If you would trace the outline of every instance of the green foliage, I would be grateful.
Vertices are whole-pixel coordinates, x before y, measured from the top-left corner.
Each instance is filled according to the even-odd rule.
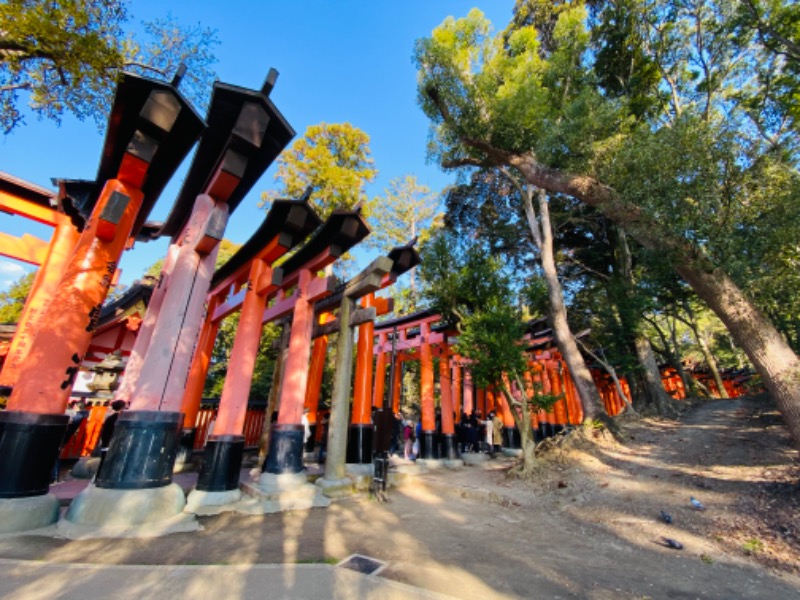
[[[308,187],[312,187],[311,203],[324,220],[334,209],[351,209],[360,203],[366,215],[370,215],[372,203],[367,196],[365,186],[375,178],[377,172],[373,167],[368,134],[348,123],[333,124],[322,123],[309,127],[302,138],[298,139],[288,150],[283,152],[277,161],[278,169],[275,178],[279,183],[278,189],[261,194],[264,205],[271,200],[279,197],[300,198]]]
[[[509,277],[504,274],[502,263],[478,245],[464,246],[451,234],[440,231],[422,247],[422,263],[420,267],[420,277],[424,284],[424,295],[432,307],[458,326],[459,335],[456,351],[471,361],[471,372],[476,384],[483,387],[495,384],[501,380],[503,374],[518,373],[525,369],[524,347],[521,343],[525,330],[521,315],[514,302],[515,295]]]
[[[529,406],[535,411],[539,411],[550,412],[557,402],[565,398],[565,393],[555,394],[544,392],[542,383],[537,381],[532,382],[531,396],[528,402]]]
[[[586,13],[582,5],[578,3],[561,10],[553,30],[551,51],[544,59],[539,52],[538,33],[533,26],[517,28],[509,36],[493,35],[491,25],[476,8],[464,19],[448,18],[434,30],[430,38],[418,40],[414,54],[419,68],[419,102],[434,125],[428,153],[447,168],[484,160],[484,154],[463,140],[476,140],[510,152],[532,152],[553,166],[580,168],[590,159],[598,142],[618,135],[625,127],[625,119],[616,106],[604,99],[585,66],[589,35],[585,27]]]
[[[634,247],[632,271],[621,278],[612,237],[599,228],[586,232],[584,249],[566,246],[567,270],[582,275],[567,291],[568,300],[584,304],[587,323],[618,364],[623,364],[631,337],[642,329],[641,315],[657,313],[662,302],[675,303],[668,292],[687,290],[663,269],[691,263],[729,275],[771,318],[794,347],[800,347],[797,242],[800,226],[796,123],[800,8],[794,3],[770,0],[680,2],[676,0],[602,0],[583,3],[518,0],[511,24],[498,36],[477,9],[461,19],[449,18],[416,45],[419,103],[432,122],[428,154],[447,168],[515,166],[523,156],[544,188],[560,176],[582,178],[583,193],[591,197],[593,185],[602,188],[628,209],[613,217],[642,243],[658,250],[650,256]],[[468,228],[505,246],[518,216],[497,202],[481,202],[478,208],[455,215],[466,234]],[[463,205],[477,199],[460,190],[452,198]],[[731,338],[712,334],[719,352]],[[485,227],[493,218],[510,228]],[[735,363],[738,353],[730,350],[727,357]]]
[[[224,319],[220,327],[212,355],[203,395],[207,397],[217,398],[221,397],[227,372],[228,361],[232,350],[239,322],[239,312]],[[275,361],[276,353],[272,348],[274,341],[280,337],[280,328],[274,323],[268,323],[263,329],[255,364],[250,393],[250,398],[263,400],[267,398],[271,387]]]
[[[13,324],[18,322],[24,308],[25,303],[36,275],[36,272],[30,272],[21,277],[5,292],[0,293],[0,323],[7,324]]]
[[[373,230],[372,237],[375,238],[381,250],[388,251],[393,247],[405,244],[414,238],[424,236],[433,225],[439,209],[438,195],[432,193],[429,187],[419,183],[414,175],[405,175],[405,177],[393,179],[382,196],[375,200],[376,212],[381,212],[380,227]]]
[[[66,111],[80,119],[93,118],[100,125],[104,124],[119,73],[125,69],[164,79],[171,78],[181,61],[189,68],[184,92],[203,107],[214,75],[210,67],[214,63],[213,48],[218,42],[214,31],[200,26],[183,28],[170,18],[144,24],[144,36],[136,41],[126,28],[131,21],[125,3],[118,0],[43,2],[32,0],[11,0],[0,5],[0,127],[6,134],[22,123],[25,117],[19,103],[26,101],[36,115],[59,122]]]
[[[504,373],[519,373],[525,370],[526,363],[521,342],[524,332],[524,326],[518,312],[499,298],[495,298],[489,305],[483,306],[480,310],[465,316],[459,324],[460,333],[456,348],[457,352],[471,361],[471,371],[474,380],[479,387],[487,387],[500,381]]]
[[[756,538],[751,538],[742,544],[742,548],[746,555],[750,555],[759,553],[764,551],[764,543],[760,539]]]

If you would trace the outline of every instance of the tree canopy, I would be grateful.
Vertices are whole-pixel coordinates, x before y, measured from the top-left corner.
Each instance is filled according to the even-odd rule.
[[[518,2],[516,20],[499,34],[477,9],[462,19],[449,18],[416,45],[420,105],[431,120],[430,155],[446,168],[503,167],[515,170],[529,184],[572,197],[597,209],[644,247],[658,253],[714,310],[759,371],[800,440],[800,363],[779,333],[754,304],[756,294],[747,286],[757,272],[768,273],[770,256],[785,256],[785,234],[768,215],[778,206],[797,206],[796,139],[791,95],[776,93],[779,77],[791,72],[792,56],[770,47],[765,36],[742,20],[742,2],[655,0],[611,0],[562,3]],[[797,209],[789,209],[783,230],[798,233]]]
[[[139,32],[135,32],[126,4],[120,0],[102,0],[54,2],[42,2],[35,0],[11,0],[0,4],[0,128],[7,134],[25,121],[24,103],[36,115],[59,122],[64,113],[71,113],[80,119],[92,118],[100,125],[104,123],[120,71],[125,70],[163,79],[171,78],[182,62],[189,68],[182,89],[186,95],[200,107],[205,107],[214,75],[211,68],[216,61],[213,53],[218,41],[214,30],[201,25],[183,26],[171,17],[143,23]]]
[[[278,168],[275,178],[279,183],[277,189],[262,194],[262,200],[266,203],[277,197],[300,198],[310,186],[312,191],[311,203],[324,220],[334,209],[351,209],[360,204],[366,215],[370,214],[372,203],[364,187],[377,176],[369,146],[369,135],[349,123],[321,123],[307,128],[305,134],[294,142],[290,148],[282,153],[277,162]]]

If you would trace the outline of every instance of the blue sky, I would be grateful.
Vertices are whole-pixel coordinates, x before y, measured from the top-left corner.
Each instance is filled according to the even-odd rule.
[[[511,16],[514,0],[485,0],[481,3],[448,0],[408,0],[401,2],[343,0],[263,1],[175,1],[133,0],[129,9],[135,20],[150,20],[170,14],[185,26],[200,23],[217,30],[218,39],[216,72],[223,82],[259,89],[270,66],[281,73],[271,97],[300,137],[308,126],[322,122],[349,122],[365,131],[371,138],[370,146],[379,176],[367,191],[372,195],[382,193],[392,179],[411,173],[438,192],[454,179],[426,161],[425,152],[428,122],[416,103],[416,71],[411,59],[415,40],[427,35],[448,16],[462,17],[476,4],[499,29],[505,26]],[[66,116],[61,126],[29,116],[26,124],[0,140],[0,170],[50,189],[50,178],[94,179],[104,136],[91,121],[80,122]],[[268,170],[231,218],[225,237],[239,244],[246,241],[265,214],[257,206],[261,192],[273,187],[274,169]],[[122,283],[129,284],[166,251],[166,240],[137,245],[121,260]],[[149,219],[164,219],[178,192],[191,155],[160,198]],[[48,239],[50,228],[0,214],[0,230],[17,235],[26,232]],[[6,287],[22,273],[21,266],[0,257],[0,290]]]

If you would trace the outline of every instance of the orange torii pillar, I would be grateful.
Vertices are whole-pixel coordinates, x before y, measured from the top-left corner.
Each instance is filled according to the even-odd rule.
[[[96,199],[54,297],[41,319],[41,325],[19,374],[6,411],[0,412],[0,498],[25,498],[47,494],[52,470],[68,419],[64,412],[78,368],[91,341],[95,324],[117,269],[118,260],[126,247],[142,210],[145,202],[151,203],[201,131],[202,123],[170,85],[125,74],[118,86],[100,170],[102,189]],[[39,512],[23,525],[4,519],[0,531],[10,531],[9,527],[30,528],[34,520],[44,525],[56,519],[58,501],[53,495],[31,508]],[[57,509],[48,513],[48,501],[52,498]],[[159,152],[164,146],[172,149],[167,155]]]
[[[375,371],[375,378],[372,405],[376,408],[381,408],[384,404],[384,398],[386,390],[386,380],[387,354],[384,350],[384,346],[388,343],[388,335],[385,331],[378,334],[378,345],[379,349],[377,353]],[[396,409],[392,406],[392,414],[397,413]]]
[[[307,412],[310,430],[310,435],[305,447],[305,452],[313,452],[319,423],[318,411],[329,339],[327,335],[321,335],[314,340],[308,374],[308,384],[305,399],[304,408]],[[319,316],[318,323],[322,326],[336,319],[331,312],[324,312]]]
[[[451,396],[453,400],[453,406],[457,418],[457,422],[461,422],[464,411],[462,396],[462,369],[460,364],[455,359],[452,363],[452,377]]]
[[[228,214],[228,204],[215,201],[211,195],[202,194],[197,197],[161,303],[154,311],[156,318],[138,379],[132,392],[130,410],[125,413],[124,428],[117,427],[108,453],[96,478],[98,488],[129,489],[133,486],[170,489],[184,416],[180,410],[193,355],[203,321],[204,304]]]
[[[120,256],[126,244],[143,199],[139,181],[110,180],[106,184],[93,213],[93,217],[81,236],[56,294],[42,318],[39,331],[21,368],[6,411],[0,412],[0,461],[0,498],[14,498],[44,495],[48,492],[51,473],[68,419],[64,412],[79,365],[92,337],[93,320],[106,296]],[[100,230],[102,212],[119,201],[124,206],[115,225],[107,231]],[[53,518],[45,521],[53,522],[58,513],[57,508]],[[12,442],[8,448],[1,442]]]
[[[463,412],[468,416],[472,414],[475,410],[474,401],[474,389],[471,372],[470,370],[465,368],[464,373],[463,408]]]
[[[18,323],[16,332],[10,346],[0,377],[0,386],[14,387],[18,374],[42,322],[42,318],[57,290],[68,262],[80,237],[80,233],[65,215],[58,215],[58,222],[54,230],[49,244],[46,258],[41,264],[36,275]]]
[[[494,387],[487,387],[485,391],[485,405],[486,417],[491,412],[497,412],[496,391]]]
[[[423,322],[420,326],[420,336],[421,340],[420,349],[420,390],[422,430],[420,444],[420,459],[439,459],[436,445],[436,434],[434,398],[434,379],[432,350],[429,341],[431,334],[431,327],[429,322]]]
[[[273,269],[269,263],[258,258],[251,263],[247,287],[234,340],[213,433],[207,441],[202,465],[195,490],[202,492],[221,492],[230,496],[229,501],[236,501],[241,495],[239,488],[239,477],[243,456],[245,440],[243,433],[249,395],[263,326],[262,319],[267,300],[267,291],[273,291]],[[193,498],[188,500],[191,507]]]
[[[402,397],[402,388],[404,364],[404,359],[402,359],[400,354],[398,354],[396,360],[396,368],[395,368],[393,381],[390,382],[391,388],[391,395],[392,409],[394,413],[400,412],[400,409]],[[407,340],[407,333],[405,329],[398,332],[398,344]]]
[[[452,397],[452,385],[447,347],[445,343],[439,358],[440,392],[440,396],[442,439],[441,457],[448,461],[455,461],[459,459],[457,447],[457,442],[455,434],[455,419],[453,402]]]
[[[301,422],[307,384],[308,365],[310,357],[312,332],[314,321],[314,300],[309,297],[309,288],[314,278],[314,274],[306,268],[300,271],[297,287],[297,294],[290,331],[289,347],[280,394],[278,418],[273,427],[270,443],[270,449],[263,472],[276,475],[287,473],[301,473],[303,469],[303,442],[304,428]]]
[[[476,393],[476,414],[480,416],[480,418],[485,419],[488,415],[487,407],[486,402],[486,390],[483,388],[477,388]]]
[[[373,348],[374,334],[374,322],[370,320],[358,326],[358,336],[356,355],[356,364],[353,387],[353,398],[347,448],[346,460],[347,464],[370,464],[372,460],[373,436],[372,409]],[[364,296],[361,300],[362,308],[369,308],[375,305],[374,292]]]
[[[521,442],[512,411],[517,409],[509,405],[507,398],[501,389],[496,392],[497,407],[503,422],[503,449],[516,450],[521,448]],[[513,394],[516,389],[516,383],[512,387],[508,378],[505,374],[503,377],[506,385],[511,390]]]
[[[188,461],[196,439],[196,423],[208,372],[214,347],[222,319],[214,319],[214,313],[220,302],[219,296],[213,296],[208,302],[206,319],[202,328],[192,361],[180,410],[184,414],[183,431],[181,442],[181,451],[187,455],[183,459]],[[179,456],[178,461],[183,457]]]
[[[143,362],[149,346],[169,282],[169,278],[180,250],[180,243],[172,243],[169,248],[163,264],[158,283],[153,292],[145,315],[140,327],[132,350],[125,367],[125,371],[119,388],[115,395],[115,400],[121,400],[129,404],[139,380]],[[185,229],[183,235],[188,234]]]

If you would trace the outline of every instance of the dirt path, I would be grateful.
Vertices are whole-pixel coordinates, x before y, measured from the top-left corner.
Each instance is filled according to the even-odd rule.
[[[0,539],[0,557],[66,562],[91,562],[121,564],[231,564],[284,563],[288,573],[296,563],[333,562],[357,552],[389,563],[381,576],[462,598],[726,598],[800,598],[799,490],[797,454],[789,449],[787,435],[772,408],[762,400],[742,399],[696,405],[679,422],[645,422],[626,429],[627,443],[586,444],[551,454],[539,479],[530,483],[506,478],[507,463],[492,461],[487,469],[471,467],[458,472],[432,473],[401,489],[391,491],[388,505],[360,497],[337,502],[331,508],[255,517],[230,514],[202,519],[205,531],[150,540],[65,540],[28,536]],[[663,535],[681,542],[685,549],[675,550],[657,544]],[[696,511],[689,505],[690,495],[700,499],[708,510]],[[672,526],[658,521],[661,509],[673,516]]]

